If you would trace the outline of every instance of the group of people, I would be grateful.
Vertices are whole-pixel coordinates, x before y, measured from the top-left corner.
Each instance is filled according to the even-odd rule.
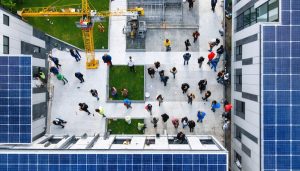
[[[165,46],[167,52],[170,51],[171,51],[171,44],[172,44],[170,39],[166,39],[163,41],[163,45]],[[200,36],[200,34],[197,30],[193,32],[192,35],[193,39],[193,43],[197,43],[195,42],[197,41],[199,36]],[[192,46],[192,44],[191,44],[189,39],[186,39],[184,42],[185,47],[186,51],[188,51],[190,46]],[[192,1],[194,0],[190,0]]]
[[[64,86],[68,81],[65,77],[65,76],[60,73],[60,68],[63,66],[59,63],[59,59],[55,57],[50,54],[49,57],[50,62],[51,60],[50,73],[51,73],[56,76],[57,79],[63,81]],[[82,102],[78,104],[79,106],[79,110],[82,111],[86,112],[89,115],[93,114],[89,111],[89,107],[86,103]],[[75,58],[76,62],[79,62],[81,59],[80,53],[75,49],[70,49],[70,52],[71,56]],[[59,118],[57,118],[51,122],[55,125],[61,126],[63,128],[64,128],[67,121],[64,120]],[[75,72],[74,76],[81,82],[79,83],[83,83],[85,82],[84,77],[84,75],[80,72]],[[92,89],[89,91],[93,98],[94,96],[97,100],[98,101],[100,100],[98,92],[96,89]],[[101,105],[98,109],[95,109],[95,113],[96,111],[100,116],[105,117],[106,117],[105,114],[104,109]],[[109,55],[105,54],[108,59],[106,62],[109,66],[113,65],[111,63],[111,58],[107,57]]]

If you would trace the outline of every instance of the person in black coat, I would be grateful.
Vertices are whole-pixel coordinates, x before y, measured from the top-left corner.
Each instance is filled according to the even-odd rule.
[[[165,113],[161,115],[162,119],[164,123],[168,121],[167,120],[169,119],[169,116]]]
[[[217,0],[211,0],[211,7],[213,8],[211,8],[214,13],[215,11],[215,7],[217,3]]]
[[[202,64],[204,60],[204,57],[202,56],[198,58],[199,69],[200,67],[201,69]]]
[[[200,92],[201,94],[203,90],[204,91],[206,89],[207,81],[206,79],[202,79],[204,80],[200,80],[198,84]]]
[[[84,103],[79,103],[80,110],[87,112],[89,116],[91,114],[88,109],[88,105]]]
[[[185,43],[186,51],[190,50],[189,49],[189,46],[191,46],[189,39],[188,39],[183,43]]]
[[[188,123],[189,129],[190,127],[190,132],[193,132],[196,124],[195,123],[193,120],[189,120]]]
[[[148,74],[149,74],[151,78],[154,78],[155,70],[153,67],[150,67],[146,70],[148,70]]]
[[[78,72],[76,72],[75,75],[75,77],[79,79],[81,84],[82,83],[84,82],[83,75],[82,73]]]
[[[162,79],[163,84],[164,82],[164,86],[168,85],[167,84],[167,82],[169,78],[168,76],[163,76]]]
[[[184,83],[183,83],[181,87],[181,88],[183,92],[183,94],[186,93],[190,86],[188,85],[190,84]]]
[[[224,52],[224,48],[222,44],[217,50],[218,57],[220,57]]]

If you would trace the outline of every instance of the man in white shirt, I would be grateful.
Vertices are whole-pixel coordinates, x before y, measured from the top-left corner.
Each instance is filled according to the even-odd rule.
[[[130,71],[135,72],[136,72],[135,69],[134,61],[133,60],[131,56],[129,56],[128,66],[129,66]]]

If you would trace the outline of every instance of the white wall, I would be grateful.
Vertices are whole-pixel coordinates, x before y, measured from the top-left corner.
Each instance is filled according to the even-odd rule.
[[[9,53],[12,54],[21,54],[21,41],[24,41],[31,44],[38,46],[42,48],[45,48],[45,43],[44,41],[33,36],[33,27],[12,15],[0,9],[0,54],[3,54],[3,35],[8,36],[9,38]],[[3,24],[3,14],[8,15],[9,17],[9,26]]]

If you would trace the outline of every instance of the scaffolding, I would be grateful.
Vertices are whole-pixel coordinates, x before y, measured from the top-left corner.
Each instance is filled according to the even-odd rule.
[[[142,7],[145,11],[145,15],[139,19],[146,21],[148,25],[149,24],[160,24],[158,25],[167,24],[181,24],[183,20],[183,4],[182,0],[132,0],[128,1],[128,8],[138,7]]]

